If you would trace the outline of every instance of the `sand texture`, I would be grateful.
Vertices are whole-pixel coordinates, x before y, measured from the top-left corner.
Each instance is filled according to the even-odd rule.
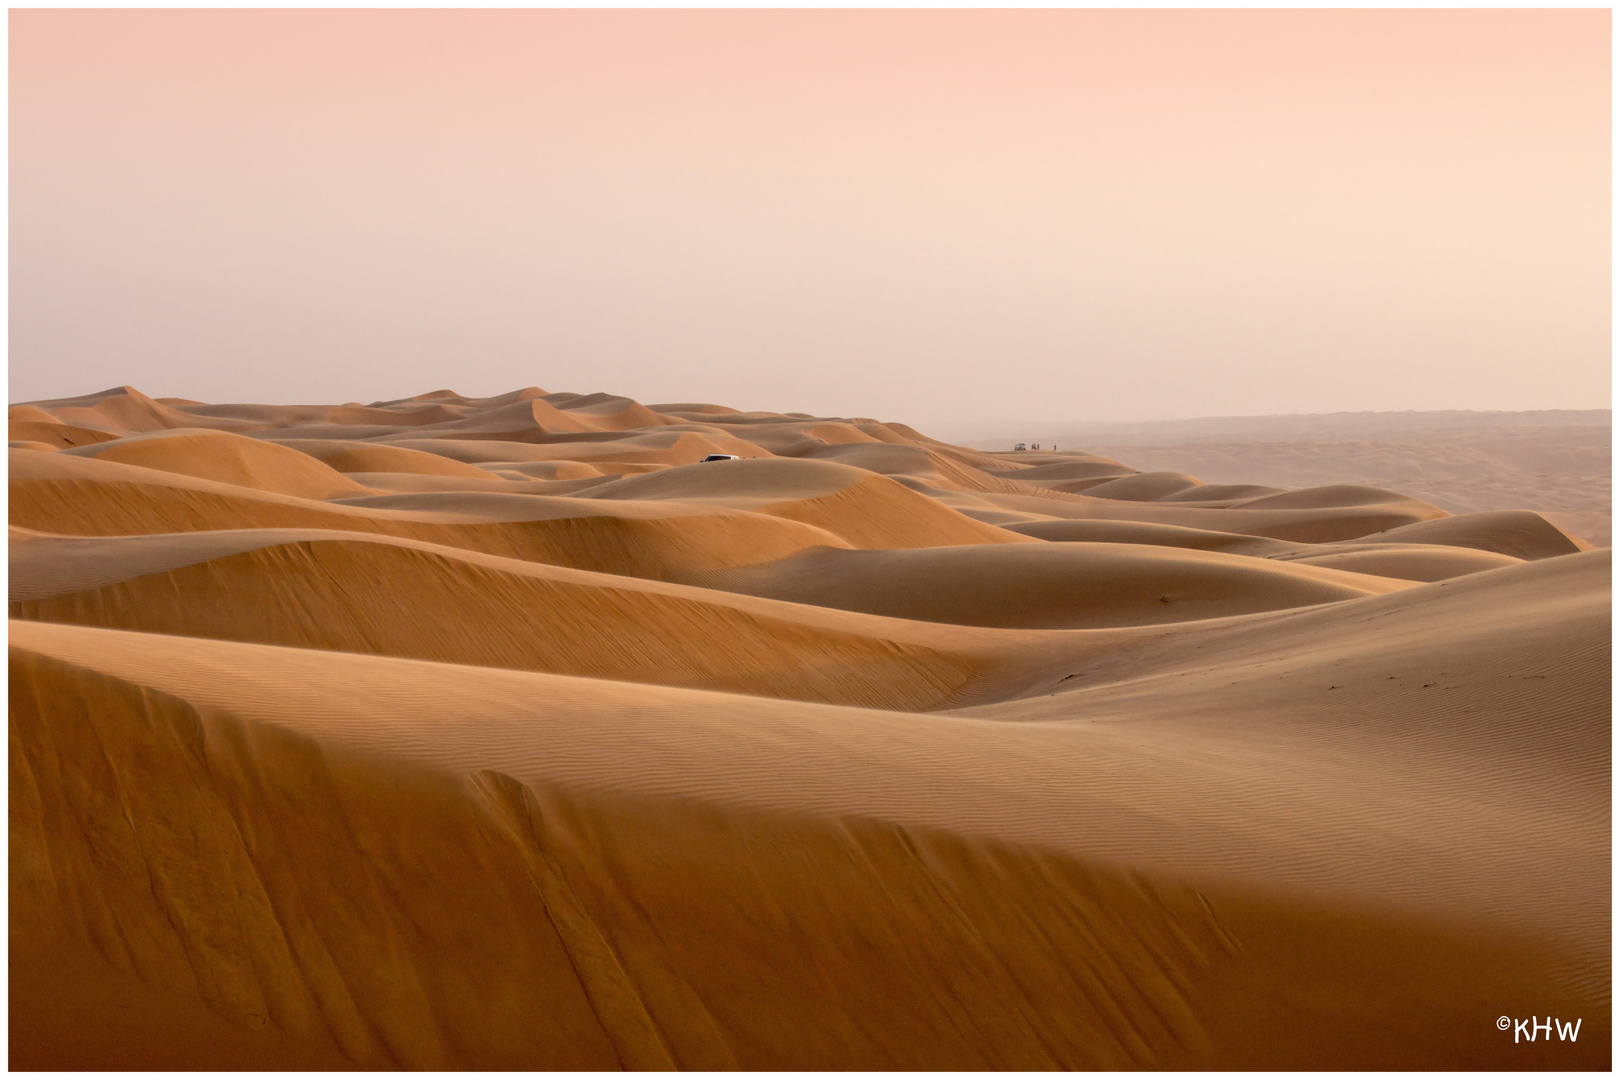
[[[26,1069],[955,1069],[1610,1068],[1611,1019],[1610,552],[1527,507],[1450,508],[1430,490],[1324,478],[1201,477],[1086,445],[1014,454],[950,445],[896,423],[524,389],[484,399],[451,393],[333,406],[212,405],[123,389],[10,409],[10,1065]],[[1581,1020],[1578,1037],[1516,1043],[1497,1018]]]

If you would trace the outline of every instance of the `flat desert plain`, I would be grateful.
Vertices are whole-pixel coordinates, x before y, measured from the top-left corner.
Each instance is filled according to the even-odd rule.
[[[541,391],[297,407],[153,399],[127,388],[10,408],[10,1065],[20,1068],[1609,1068],[1611,1063],[1610,554],[1525,509],[1459,513],[1377,486],[1210,483],[1084,451],[996,453],[937,442],[902,424]]]

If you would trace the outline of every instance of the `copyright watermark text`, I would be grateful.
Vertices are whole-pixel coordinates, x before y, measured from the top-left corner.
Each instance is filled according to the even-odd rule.
[[[1524,1020],[1512,1018],[1505,1015],[1497,1018],[1496,1025],[1498,1029],[1505,1032],[1511,1029],[1514,1034],[1514,1042],[1518,1043],[1522,1036],[1526,1042],[1535,1042],[1538,1034],[1545,1035],[1544,1041],[1552,1042],[1555,1031],[1559,1041],[1576,1042],[1581,1023],[1579,1017],[1571,1023],[1567,1023],[1557,1018],[1547,1017],[1544,1023],[1533,1016]]]

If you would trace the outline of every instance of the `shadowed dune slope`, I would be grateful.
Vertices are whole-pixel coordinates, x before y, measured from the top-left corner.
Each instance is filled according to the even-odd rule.
[[[1227,551],[1264,557],[1297,550],[1299,545],[1236,533],[1228,533],[1167,524],[1099,519],[1043,519],[1009,524],[1004,527],[1010,531],[1053,542],[1127,543],[1204,550]]]
[[[1502,554],[1522,559],[1538,559],[1573,553],[1590,547],[1569,536],[1539,514],[1527,511],[1491,511],[1442,518],[1387,530],[1366,538],[1371,541],[1405,544],[1426,543],[1469,548]]]
[[[409,449],[480,467],[494,463],[552,462],[557,460],[548,445],[487,440],[457,440],[418,438],[394,438],[385,443],[371,444]]]
[[[1279,508],[1304,508],[1380,506],[1407,501],[1422,509],[1437,512],[1437,508],[1388,490],[1361,485],[1341,484],[1306,488],[1271,493],[1243,500],[1240,505],[1248,509]]]
[[[1462,547],[1427,545],[1370,544],[1363,548],[1337,551],[1292,560],[1298,565],[1309,565],[1385,577],[1424,582],[1438,581],[1513,565],[1524,560],[1508,555]]]
[[[1138,472],[1112,459],[1095,458],[1089,455],[1072,455],[1076,460],[1066,460],[1020,468],[1006,468],[1006,461],[994,461],[985,471],[995,476],[1048,486],[1072,481],[1113,479]]]
[[[49,557],[28,559],[29,544],[14,545],[12,617],[221,639],[388,655],[897,709],[924,710],[946,706],[967,683],[993,666],[996,657],[983,640],[925,645],[885,636],[878,620],[818,618],[806,623],[788,604],[738,604],[727,594],[669,587],[654,591],[629,578],[568,572],[514,560],[469,560],[454,549],[371,541],[360,535],[311,533],[301,537],[221,535],[221,552],[175,550],[170,537],[81,542],[80,572],[115,566],[130,576],[112,582],[77,582]]]
[[[1333,544],[1304,544],[1161,524],[1104,520],[1069,519],[1011,522],[1003,526],[1007,530],[1053,542],[1146,544],[1282,560],[1375,576],[1417,581],[1434,581],[1514,564],[1519,558],[1490,551],[1439,544],[1401,544],[1372,537]]]
[[[505,521],[446,513],[409,513],[320,503],[120,465],[12,451],[9,520],[22,527],[82,535],[111,535],[241,528],[323,528],[380,533],[512,557],[640,577],[679,579],[736,562],[764,561],[812,546],[839,546],[844,542],[830,533],[777,517],[731,510],[688,510],[674,518],[642,506],[614,510],[614,503],[582,502],[577,507],[515,497],[528,519]],[[33,458],[48,459],[51,468],[33,466]]]
[[[681,500],[745,508],[810,524],[840,536],[857,548],[901,548],[964,544],[1025,543],[1026,539],[960,514],[887,478],[851,466],[832,462],[786,459],[713,462],[623,479],[588,490],[586,497],[605,500]]]
[[[341,473],[396,473],[468,478],[486,478],[492,475],[487,470],[443,456],[392,445],[331,440],[299,440],[281,443],[314,458]]]
[[[448,475],[425,472],[355,472],[345,474],[357,483],[365,485],[380,495],[418,494],[436,492],[496,492],[545,495],[572,495],[589,484],[558,483],[559,477],[535,477],[509,467],[502,467],[492,471],[486,470],[483,476]],[[601,478],[592,468],[567,462],[566,474],[573,480]],[[362,500],[343,499],[343,505],[368,505]]]
[[[12,419],[9,423],[9,440],[15,442],[40,442],[56,449],[89,445],[116,440],[118,436],[110,433],[46,421]]]
[[[716,587],[792,601],[903,618],[986,626],[1042,628],[1112,627],[1203,619],[1346,600],[1403,588],[1406,582],[1285,563],[1274,563],[1218,553],[1137,545],[1096,543],[1083,545],[1036,544],[1013,547],[953,547],[883,552],[813,551],[752,568],[715,574],[705,580]]]
[[[935,486],[964,491],[1001,491],[1013,489],[1016,485],[971,464],[943,453],[930,446],[899,443],[876,442],[821,446],[809,451],[803,456],[811,459],[835,461],[883,475],[915,477]]]
[[[1086,489],[1091,497],[1130,501],[1155,501],[1202,486],[1196,478],[1183,473],[1169,472],[1152,472],[1131,475],[1109,480]]]
[[[977,496],[999,508],[1063,519],[1109,520],[1168,525],[1307,543],[1330,543],[1353,539],[1442,516],[1443,512],[1408,499],[1385,504],[1347,507],[1285,508],[1206,507],[1167,501],[1129,501],[1091,497],[1087,494],[1035,491],[1015,494],[986,492]]]

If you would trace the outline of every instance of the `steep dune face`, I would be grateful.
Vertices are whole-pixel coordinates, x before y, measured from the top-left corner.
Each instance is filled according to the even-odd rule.
[[[949,446],[898,423],[524,389],[480,399],[445,390],[365,404],[276,406],[151,399],[127,389],[13,407],[10,488],[10,1062],[24,1068],[1606,1068],[1610,1063],[1610,560],[1530,513],[1459,515],[1381,487],[1212,485],[1078,450],[1000,454]],[[1582,1019],[1579,1038],[1515,1043],[1494,1018]]]
[[[183,700],[47,659],[15,659],[14,766],[23,770],[12,799],[23,851],[48,851],[52,874],[13,874],[14,924],[42,928],[79,912],[89,936],[126,947],[119,959],[162,988],[192,993],[245,1024],[267,1021],[303,1040],[329,1039],[360,1065],[427,1068],[892,1067],[1117,1067],[1148,1064],[1168,1048],[1201,1040],[1182,988],[1191,974],[1231,947],[1196,896],[1055,857],[854,820],[734,811],[721,815],[690,804],[584,795],[525,785],[497,769],[455,773],[349,754],[284,730],[201,713]],[[127,823],[96,819],[88,836],[77,827],[88,807],[67,779],[90,753],[117,762],[99,784],[130,808]],[[97,854],[145,873],[80,893]],[[479,902],[446,906],[433,897],[453,881]],[[374,853],[361,874],[345,868],[357,843]],[[96,707],[65,711],[53,703],[62,692]],[[1034,904],[1010,910],[992,898],[1026,894]],[[192,826],[182,838],[162,828],[177,815]],[[707,898],[724,898],[721,926]]]
[[[212,555],[196,550],[185,565],[166,566],[178,556],[169,537],[102,542],[81,557],[86,568],[123,564],[129,577],[80,590],[72,580],[32,578],[28,571],[54,568],[13,561],[13,591],[30,597],[12,602],[13,617],[201,637],[436,660],[896,709],[923,710],[945,706],[992,659],[966,641],[929,647],[891,638],[869,620],[848,619],[843,627],[804,621],[787,605],[725,605],[725,596],[689,589],[655,589],[621,577],[568,572],[516,560],[469,560],[455,549],[401,542],[380,543],[358,534],[310,532],[303,536],[263,535],[262,546]],[[106,550],[121,546],[148,549],[129,553]]]

